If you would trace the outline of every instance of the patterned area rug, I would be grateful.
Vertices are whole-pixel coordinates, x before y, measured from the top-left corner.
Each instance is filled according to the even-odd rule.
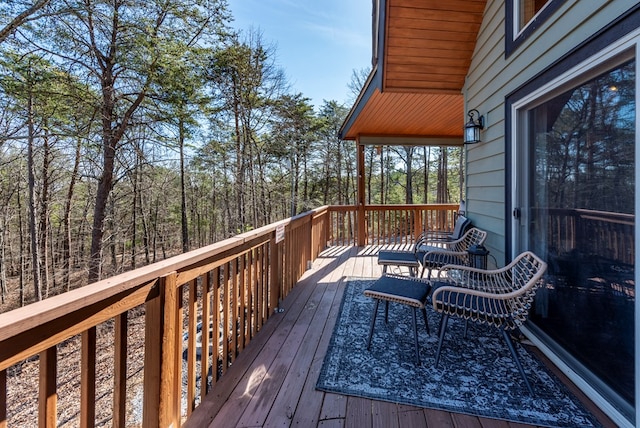
[[[344,296],[338,318],[316,387],[319,390],[454,412],[542,426],[565,427],[584,427],[601,426],[597,421],[552,373],[535,357],[518,344],[517,349],[529,380],[534,390],[534,397],[530,396],[503,339],[497,330],[469,323],[467,339],[463,338],[464,321],[450,319],[438,369],[434,368],[437,343],[436,331],[440,316],[427,307],[431,335],[427,335],[422,315],[418,315],[418,323],[421,365],[416,367],[410,308],[399,304],[390,304],[388,325],[384,323],[383,305],[380,306],[370,352],[366,346],[374,300],[363,295],[363,290],[374,281],[363,279],[351,279],[346,282]]]

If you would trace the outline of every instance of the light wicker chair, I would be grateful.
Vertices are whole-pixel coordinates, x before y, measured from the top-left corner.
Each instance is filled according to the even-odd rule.
[[[431,271],[435,269],[439,269],[446,265],[469,265],[469,256],[467,250],[474,245],[482,245],[485,241],[487,237],[487,232],[476,228],[471,228],[459,239],[449,242],[433,242],[425,241],[418,249],[418,254],[422,253],[421,262],[422,267],[421,276],[423,278],[425,270],[429,271],[428,278],[431,278]]]
[[[513,261],[503,268],[494,270],[484,270],[461,266],[446,265],[440,269],[438,281],[431,281],[434,288],[431,299],[434,310],[442,314],[439,331],[439,340],[436,356],[435,367],[438,365],[448,319],[454,317],[495,327],[500,330],[505,341],[531,395],[533,391],[524,371],[510,335],[511,331],[518,329],[528,318],[530,308],[541,279],[548,265],[531,251],[520,253]]]

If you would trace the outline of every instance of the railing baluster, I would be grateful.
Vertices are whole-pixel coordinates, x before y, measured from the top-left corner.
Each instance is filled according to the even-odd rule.
[[[258,296],[257,279],[257,249],[253,248],[250,253],[251,255],[249,271],[249,281],[248,281],[250,289],[251,332],[251,336],[255,337],[257,330],[258,305],[258,301],[257,294]]]
[[[223,270],[223,310],[222,314],[223,318],[223,324],[222,363],[222,374],[226,373],[227,368],[229,364],[229,354],[230,318],[230,286],[229,282],[230,272],[230,263],[225,263]]]
[[[263,267],[264,265],[263,248],[258,246],[257,251],[257,273],[256,271],[257,280],[257,331],[261,330],[264,320],[264,310],[265,302],[263,294],[264,292],[264,271]]]
[[[175,374],[172,379],[173,385],[173,391],[171,396],[173,399],[173,419],[174,427],[179,427],[181,419],[182,389],[182,381],[183,377],[182,362],[183,332],[184,308],[184,288],[181,284],[179,287],[174,279],[175,296],[177,308],[175,320],[175,333],[173,337],[173,349],[170,350],[170,353],[173,358],[173,362]]]
[[[231,285],[230,301],[231,309],[231,335],[232,341],[230,345],[231,353],[231,363],[232,365],[238,353],[240,339],[238,330],[239,308],[238,296],[239,296],[238,284],[239,276],[239,261],[236,257],[233,261],[230,281]]]
[[[200,402],[202,402],[209,391],[208,382],[208,373],[211,366],[209,352],[211,344],[210,335],[212,331],[215,331],[215,325],[213,329],[210,326],[211,310],[211,306],[210,302],[212,297],[211,288],[211,271],[205,273],[202,286],[202,318],[201,316],[202,327],[201,331],[202,337],[201,342],[202,346],[201,351],[201,371]],[[214,380],[215,382],[215,373],[213,373]]]
[[[96,378],[96,328],[92,327],[82,333],[81,358],[81,413],[80,415],[82,428],[92,428],[95,424],[95,406],[96,396],[95,392]]]
[[[196,406],[195,400],[196,394],[196,356],[197,328],[198,317],[197,314],[197,278],[193,278],[189,283],[188,298],[188,339],[187,356],[188,360],[187,365],[187,414],[189,417]],[[203,353],[200,354],[202,359]]]
[[[224,333],[221,335],[221,332],[225,330],[222,323],[221,325],[221,297],[220,268],[216,267],[213,271],[213,312],[212,316],[213,328],[213,350],[212,361],[213,367],[212,371],[213,375],[212,385],[216,383],[218,379],[218,370],[220,355],[221,336],[224,338]],[[221,370],[224,371],[224,364],[222,364]]]
[[[39,408],[38,419],[40,428],[54,428],[57,424],[57,349],[55,345],[40,353],[39,370],[40,368],[39,379]]]
[[[281,290],[280,283],[280,268],[281,264],[280,251],[280,246],[275,239],[275,234],[273,234],[269,242],[269,266],[271,290],[271,303],[274,308],[279,306],[280,302],[280,294]],[[248,284],[252,284],[250,280]],[[251,268],[248,272],[251,273]]]
[[[128,312],[125,312],[115,317],[114,344],[114,383],[113,406],[113,428],[124,428],[126,424],[126,390],[127,368],[127,359],[128,345],[127,341],[128,325]]]
[[[240,336],[239,341],[239,352],[241,352],[247,344],[248,340],[246,316],[246,286],[245,282],[246,272],[246,252],[239,256],[239,270],[238,268],[239,281],[238,285],[240,294],[239,299],[239,323],[240,321],[239,332]]]

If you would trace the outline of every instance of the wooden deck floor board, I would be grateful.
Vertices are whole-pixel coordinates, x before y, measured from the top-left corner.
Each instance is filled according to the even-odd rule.
[[[435,410],[322,392],[315,389],[316,384],[340,308],[346,277],[379,277],[382,271],[371,248],[344,247],[331,249],[322,254],[280,305],[286,312],[272,315],[260,332],[237,358],[233,365],[194,412],[184,426],[189,427],[273,427],[277,426],[292,427],[400,427],[416,428],[427,427],[485,428],[494,426],[516,428],[529,427],[525,425]]]
[[[296,411],[306,411],[307,402],[300,400],[303,387],[310,374],[310,367],[318,350],[318,346],[324,329],[318,328],[325,324],[328,318],[328,314],[335,298],[337,287],[337,283],[329,283],[321,294],[314,315],[304,336],[289,370],[265,422],[266,426],[288,426],[291,422]],[[319,286],[315,289],[320,292],[323,288]]]

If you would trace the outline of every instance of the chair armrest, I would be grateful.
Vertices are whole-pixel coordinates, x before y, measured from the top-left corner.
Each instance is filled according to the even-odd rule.
[[[455,287],[489,293],[493,296],[502,295],[506,295],[514,291],[514,286],[504,269],[496,270],[486,270],[463,265],[448,264],[439,269],[438,275],[438,279],[447,283]]]
[[[428,251],[423,255],[422,260],[423,265],[427,263],[438,264],[444,266],[455,266],[460,267],[467,264],[468,260],[468,253],[459,251],[451,251],[443,249],[435,249]],[[458,258],[462,263],[456,264]]]
[[[434,303],[436,301],[439,294],[447,293],[463,296],[472,296],[480,298],[498,300],[510,300],[523,294],[527,290],[523,289],[519,289],[505,293],[500,293],[481,290],[483,289],[472,288],[456,284],[454,285],[444,285],[436,287],[435,288],[431,296]]]
[[[452,237],[451,239],[452,234],[451,232],[441,231],[431,231],[424,235],[424,242],[429,242],[452,241]]]

